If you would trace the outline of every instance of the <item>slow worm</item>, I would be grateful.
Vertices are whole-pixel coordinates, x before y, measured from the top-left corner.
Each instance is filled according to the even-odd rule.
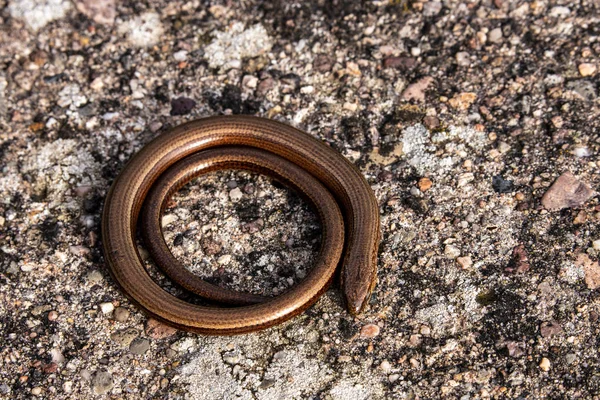
[[[183,124],[159,136],[144,147],[130,160],[113,183],[105,201],[102,219],[102,239],[105,258],[112,276],[128,297],[151,316],[181,329],[209,334],[233,334],[254,331],[274,325],[300,313],[316,301],[331,281],[342,254],[341,286],[349,313],[355,315],[364,310],[376,281],[376,268],[379,239],[379,214],[377,202],[369,185],[357,168],[332,148],[301,131],[280,122],[248,116],[221,116],[207,118]],[[142,206],[151,189],[165,172],[175,174],[162,183],[163,194],[154,198],[161,202],[191,176],[176,178],[177,172],[187,165],[185,159],[196,152],[206,159],[188,170],[194,174],[226,168],[252,169],[279,177],[303,194],[317,209],[323,225],[323,237],[318,261],[306,278],[287,292],[267,300],[262,299],[234,301],[229,303],[258,303],[239,307],[209,307],[187,303],[164,291],[147,273],[135,244],[136,227]],[[155,224],[150,230],[150,237],[162,235]],[[155,206],[160,212],[161,204]],[[158,218],[155,211],[152,218]]]

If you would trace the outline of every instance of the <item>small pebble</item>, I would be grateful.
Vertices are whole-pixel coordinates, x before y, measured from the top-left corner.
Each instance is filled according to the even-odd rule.
[[[500,28],[495,28],[488,33],[488,41],[489,41],[493,43],[498,43],[502,41],[503,39],[502,29]]]
[[[432,130],[436,129],[438,128],[440,124],[440,119],[435,116],[427,116],[423,118],[423,123],[427,129]]]
[[[413,100],[421,102],[425,101],[426,97],[425,91],[435,80],[431,77],[427,76],[422,78],[415,82],[409,85],[402,93],[401,99],[409,101]]]
[[[176,51],[173,55],[173,58],[177,61],[182,62],[180,61],[185,61],[187,58],[188,52],[185,50],[181,50],[177,52]]]
[[[374,324],[367,324],[361,328],[360,335],[363,338],[373,338],[379,335],[380,331],[380,329],[378,325]]]
[[[206,237],[201,240],[200,244],[203,252],[207,255],[214,255],[219,253],[222,249],[222,245],[211,237]]]
[[[591,63],[583,63],[578,66],[579,73],[584,77],[591,76],[595,74],[597,69],[596,65]]]
[[[458,52],[455,57],[457,61],[458,65],[464,66],[468,66],[471,64],[470,57],[470,56],[468,52]]]
[[[64,362],[64,357],[60,349],[56,348],[55,348],[49,351],[53,363],[60,364]]]
[[[231,200],[234,201],[239,201],[243,196],[243,195],[242,191],[238,188],[237,187],[230,191],[229,195]]]
[[[401,71],[406,72],[412,70],[416,65],[416,59],[409,57],[389,57],[383,60],[383,68],[390,68],[397,69]]]
[[[600,239],[596,240],[595,239],[592,243],[592,248],[595,250],[600,251]]]
[[[562,6],[556,6],[552,8],[551,8],[548,14],[550,17],[559,18],[568,16],[571,12],[571,11],[568,7]]]
[[[574,175],[569,172],[565,172],[556,180],[543,196],[541,200],[542,205],[547,209],[551,211],[554,211],[566,208],[571,208],[579,206],[586,202],[590,198],[596,193],[587,185],[577,179]]]
[[[418,181],[419,190],[420,188],[421,192],[425,192],[431,188],[433,183],[430,178],[424,177]]]
[[[460,248],[459,250],[456,246],[450,245],[446,245],[444,252],[445,254],[448,258],[455,259],[460,256]]]
[[[422,12],[425,17],[432,17],[438,14],[439,14],[442,9],[442,2],[438,1],[428,1],[423,5]]]
[[[241,359],[241,355],[239,351],[236,350],[225,353],[223,356],[223,361],[228,364],[233,365],[235,365],[239,363]]]
[[[550,370],[551,364],[549,359],[544,357],[541,361],[539,365],[540,369],[541,369],[546,372]]]
[[[579,211],[573,221],[574,226],[575,225],[579,225],[583,224],[587,221],[588,217],[586,212],[584,210],[580,210],[582,211]]]
[[[22,265],[21,266],[21,271],[26,272],[30,272],[34,269],[35,265],[31,263],[26,263]]]
[[[542,323],[540,327],[540,331],[541,335],[545,338],[557,335],[561,333],[563,331],[560,325],[555,321],[547,321]]]
[[[217,260],[218,264],[222,265],[226,265],[230,263],[232,258],[232,256],[228,254],[220,256]]]
[[[47,317],[49,321],[54,321],[58,318],[58,314],[57,312],[53,310],[48,313],[48,317]]]
[[[162,227],[166,227],[179,219],[177,215],[173,214],[167,214],[162,216],[161,223]]]
[[[130,311],[123,307],[118,307],[114,310],[113,317],[114,319],[119,322],[123,323],[127,321],[130,315]]]
[[[113,387],[113,383],[111,374],[104,370],[102,370],[95,373],[92,379],[92,386],[94,394],[99,395],[105,394],[109,392]]]
[[[388,373],[391,371],[392,367],[389,361],[387,360],[383,360],[380,365],[379,367],[384,373]]]
[[[124,347],[128,347],[134,339],[135,339],[139,336],[139,332],[133,328],[128,328],[111,334],[111,340]]]
[[[587,287],[591,290],[595,290],[600,288],[600,267],[599,262],[591,259],[587,254],[583,253],[579,253],[575,261],[575,265],[583,269],[585,277],[584,279]]]
[[[409,341],[409,345],[412,347],[416,347],[420,345],[421,343],[421,335],[414,334],[410,336]]]
[[[462,269],[467,269],[471,268],[473,264],[472,260],[470,256],[465,256],[463,257],[457,257],[456,260]]]
[[[42,371],[47,374],[51,374],[57,372],[58,368],[58,366],[56,363],[52,362],[48,364],[47,364],[42,367]]]
[[[142,355],[146,353],[150,346],[150,342],[146,339],[138,338],[134,340],[130,344],[129,348],[130,352],[131,352],[135,354]]]
[[[150,338],[155,339],[162,339],[170,337],[177,333],[177,329],[162,323],[152,318],[149,318],[145,328],[145,332]]]
[[[42,393],[42,388],[40,387],[34,387],[31,391],[32,395],[38,396],[39,395]]]
[[[511,193],[514,189],[514,183],[512,180],[504,179],[501,175],[497,175],[493,177],[492,178],[492,187],[496,193],[501,193],[499,194],[507,193]]]
[[[196,106],[196,102],[192,99],[184,97],[179,97],[171,100],[171,116],[184,115],[188,114]]]
[[[463,92],[457,94],[447,102],[451,105],[450,106],[458,110],[465,111],[469,109],[472,104],[477,98],[476,93],[470,92]]]
[[[112,302],[111,302],[100,303],[100,307],[103,314],[109,314],[113,312],[114,308],[114,306]]]
[[[573,154],[577,157],[580,158],[584,158],[592,156],[592,152],[590,151],[588,147],[579,145],[580,146],[576,146],[573,150]]]

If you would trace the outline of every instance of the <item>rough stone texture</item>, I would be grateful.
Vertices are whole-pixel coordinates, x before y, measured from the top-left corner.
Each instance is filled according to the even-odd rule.
[[[8,9],[10,15],[14,18],[23,20],[32,31],[37,31],[45,26],[52,21],[63,18],[72,6],[69,1],[61,0],[13,0],[9,2]]]
[[[148,47],[158,43],[162,38],[164,30],[161,20],[161,16],[157,13],[152,11],[148,11],[121,24],[118,29],[118,32],[127,36],[129,42],[133,45],[139,47]]]
[[[75,3],[77,10],[81,12],[94,21],[100,24],[113,24],[116,16],[116,7],[115,0],[76,0]]]
[[[200,2],[196,1],[98,2],[47,0],[9,0],[0,7],[0,399],[88,399],[92,398],[243,399],[317,398],[328,399],[594,398],[600,390],[598,356],[600,203],[580,182],[596,192],[600,186],[600,105],[598,97],[598,2],[474,0],[464,3],[445,1]],[[203,116],[241,113],[272,118],[297,126],[341,152],[358,167],[376,192],[382,220],[378,283],[366,313],[352,318],[346,311],[336,284],[308,311],[279,326],[256,333],[232,337],[207,337],[178,331],[146,317],[120,291],[108,273],[102,254],[100,215],[107,189],[129,158],[146,143],[175,125]],[[225,171],[208,175],[185,186],[167,205],[164,233],[172,252],[193,272],[222,287],[275,296],[301,281],[314,262],[320,243],[320,222],[302,198],[266,177],[247,172]],[[541,201],[556,179],[567,170],[578,178],[561,202],[568,207],[549,211]],[[174,296],[199,302],[158,273],[141,242],[138,250],[152,277]],[[81,4],[116,7],[112,25],[81,8]],[[172,100],[182,98],[195,103],[172,114]],[[587,193],[573,202],[573,193]],[[116,309],[104,315],[108,303]]]
[[[579,180],[569,172],[565,172],[556,180],[544,195],[541,200],[543,206],[549,210],[557,210],[567,208],[578,207],[584,203],[596,193],[587,185]]]
[[[97,395],[101,395],[106,393],[110,391],[114,385],[111,374],[105,370],[100,370],[93,375],[92,381],[93,393]]]

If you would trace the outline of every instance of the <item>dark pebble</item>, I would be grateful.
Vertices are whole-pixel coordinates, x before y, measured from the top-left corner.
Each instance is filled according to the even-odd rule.
[[[259,389],[266,389],[275,385],[276,381],[272,379],[264,379],[259,386]]]
[[[518,273],[527,272],[530,268],[530,264],[528,258],[528,254],[523,244],[520,244],[514,248],[511,261],[509,265],[505,270],[508,272],[513,272]]]
[[[196,105],[195,101],[189,98],[183,97],[179,97],[171,100],[171,116],[181,115],[185,115],[189,113]]]
[[[393,177],[393,173],[389,171],[384,170],[378,174],[378,180],[382,182],[387,182],[391,181]]]
[[[496,193],[510,193],[514,191],[514,185],[513,181],[509,180],[505,180],[502,176],[498,175],[497,175],[492,178],[492,186],[493,188]]]

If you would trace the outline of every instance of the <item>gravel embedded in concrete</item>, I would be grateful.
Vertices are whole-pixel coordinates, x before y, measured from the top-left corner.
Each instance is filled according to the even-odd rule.
[[[326,399],[443,398],[590,398],[598,393],[597,325],[600,313],[600,202],[600,133],[598,2],[476,0],[466,3],[438,1],[206,2],[158,1],[147,3],[75,0],[7,0],[0,9],[0,309],[0,398],[88,399],[92,397],[277,399],[318,397]],[[263,332],[233,337],[208,337],[178,331],[142,314],[117,288],[103,261],[100,216],[107,189],[130,157],[152,138],[185,121],[219,114],[247,114],[272,118],[297,126],[341,152],[358,167],[376,192],[382,220],[378,283],[367,311],[357,318],[346,313],[336,284],[317,304],[293,320]],[[266,177],[246,172],[222,171],[199,179],[182,188],[166,206],[164,233],[172,252],[193,272],[225,288],[277,296],[303,279],[317,256],[320,240],[320,220],[301,197]],[[150,275],[174,296],[199,302],[156,271],[141,243],[138,249]]]

